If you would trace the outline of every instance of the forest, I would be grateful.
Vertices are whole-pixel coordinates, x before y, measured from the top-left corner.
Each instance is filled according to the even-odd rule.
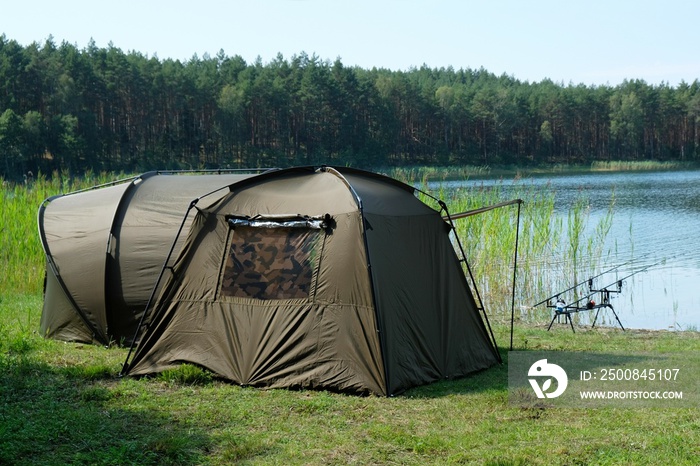
[[[23,46],[2,34],[0,38],[0,178],[19,181],[27,173],[106,171],[139,172],[154,169],[207,169],[273,167],[315,164],[347,165],[367,168],[422,165],[435,166],[545,166],[555,164],[586,164],[598,161],[698,161],[700,157],[700,81],[653,85],[633,78],[615,86],[523,81],[505,74],[498,76],[484,69],[414,68],[405,71],[344,66],[340,58],[332,61],[302,52],[287,59],[280,54],[268,63],[248,63],[238,55],[195,56],[185,61],[150,57],[136,51],[125,52],[111,43],[101,49],[92,41],[84,48],[64,42],[58,46],[50,36],[45,42]]]

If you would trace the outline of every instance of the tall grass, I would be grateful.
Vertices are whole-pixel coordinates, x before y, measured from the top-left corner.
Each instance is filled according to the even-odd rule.
[[[558,164],[543,166],[502,166],[494,167],[483,165],[433,166],[385,167],[378,167],[376,171],[407,182],[417,180],[457,180],[478,177],[513,177],[528,176],[538,174],[582,173],[595,172],[624,172],[647,171],[680,170],[698,169],[697,162],[674,161],[657,161],[647,160],[645,161],[595,161],[584,165]]]
[[[40,174],[35,180],[31,178],[22,183],[13,183],[0,178],[1,189],[0,194],[0,211],[2,215],[0,225],[0,284],[0,290],[21,293],[38,293],[43,286],[44,272],[44,257],[38,234],[37,214],[40,204],[48,197],[87,188],[112,181],[114,174],[104,173],[97,175],[89,172],[78,178],[71,177],[66,173],[55,172],[50,178]]]
[[[486,176],[491,175],[492,169],[487,166],[479,166],[461,165],[459,166],[442,167],[430,166],[396,167],[385,169],[378,169],[377,172],[386,173],[392,177],[409,183],[417,180],[436,179],[465,179],[477,176]]]
[[[518,207],[513,205],[457,220],[455,234],[459,236],[485,307],[489,314],[502,321],[510,318],[513,288],[512,280],[513,268],[517,266],[517,280],[515,286],[515,301],[518,317],[538,322],[552,315],[545,306],[533,309],[533,305],[551,295],[597,273],[603,265],[608,253],[605,246],[614,215],[614,197],[611,192],[610,208],[596,225],[590,225],[590,202],[582,192],[565,214],[555,209],[555,192],[515,181],[513,187],[506,190],[502,183],[491,186],[477,185],[449,190],[441,186],[431,194],[444,199],[452,215],[513,199],[522,199],[517,264],[515,258],[515,251],[518,216]]]
[[[519,252],[517,265],[516,304],[525,317],[537,317],[530,306],[559,287],[564,288],[598,269],[605,254],[603,246],[612,221],[613,197],[610,212],[593,229],[588,223],[589,203],[585,197],[578,198],[565,217],[555,212],[555,193],[548,189],[543,189],[515,181],[515,189],[506,190],[502,184],[491,186],[476,185],[449,190],[441,185],[430,194],[445,200],[452,214],[495,204],[509,198],[524,199],[520,217]],[[55,173],[49,178],[41,175],[26,183],[14,184],[3,181],[1,194],[2,222],[0,229],[0,289],[21,293],[40,293],[43,284],[45,264],[37,229],[37,210],[43,200],[53,195],[87,188],[125,177],[107,173],[95,174],[89,172],[82,177],[72,178],[65,173]],[[517,207],[511,206],[456,221],[456,229],[477,282],[477,286],[489,313],[504,319],[509,316],[512,290],[511,282],[516,234]],[[420,172],[423,177],[405,180],[411,183],[422,183],[424,191],[431,173]],[[402,174],[417,176],[419,172],[406,171]]]
[[[641,171],[664,170],[670,170],[687,169],[695,167],[693,163],[678,161],[653,161],[594,161],[591,165],[591,169],[594,171]]]

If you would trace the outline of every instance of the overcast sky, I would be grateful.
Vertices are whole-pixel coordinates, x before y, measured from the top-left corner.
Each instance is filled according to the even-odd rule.
[[[375,67],[402,70],[421,66],[484,69],[499,75],[503,73],[532,82],[548,78],[561,84],[616,85],[626,79],[642,79],[653,85],[663,82],[675,86],[683,80],[689,83],[700,78],[700,0],[578,0],[432,0],[220,0],[118,0],[112,1],[88,0],[13,0],[0,7],[0,33],[24,46],[34,42],[42,43],[51,35],[58,46],[63,40],[84,49],[92,38],[100,49],[111,44],[125,52],[134,51],[150,56],[187,60],[194,56],[215,55],[222,49],[227,56],[241,55],[249,64],[259,57],[267,64],[280,53],[287,59],[302,52],[332,61],[339,57],[345,66]]]

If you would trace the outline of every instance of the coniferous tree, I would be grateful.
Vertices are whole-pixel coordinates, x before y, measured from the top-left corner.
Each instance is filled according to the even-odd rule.
[[[516,164],[589,163],[596,160],[673,160],[696,161],[700,158],[700,84],[697,80],[672,87],[666,84],[653,85],[632,78],[615,87],[558,84],[546,79],[533,84],[507,75],[497,76],[485,70],[422,67],[402,70],[347,68],[339,58],[332,62],[303,52],[286,60],[281,54],[265,65],[260,58],[252,63],[220,51],[215,57],[196,55],[184,62],[124,51],[112,44],[100,49],[92,40],[84,50],[66,42],[57,45],[52,38],[23,47],[2,34],[0,44],[0,177],[20,179],[25,171],[84,170],[140,171],[158,168],[194,168],[284,166],[296,164],[350,164],[370,167],[407,164]]]

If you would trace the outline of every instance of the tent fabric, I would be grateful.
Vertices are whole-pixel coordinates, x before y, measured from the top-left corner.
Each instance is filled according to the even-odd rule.
[[[43,334],[61,336],[67,339],[92,342],[93,338],[104,343],[107,339],[106,333],[107,325],[105,295],[106,244],[110,234],[110,227],[121,198],[129,186],[123,184],[93,191],[78,193],[72,196],[59,197],[51,201],[49,210],[42,212],[42,229],[45,233],[45,244],[50,246],[49,262],[55,265],[47,270],[47,289],[41,326]],[[47,306],[53,310],[47,313]],[[81,329],[73,332],[73,328]]]
[[[317,388],[392,396],[414,386],[446,378],[463,376],[496,364],[500,357],[487,331],[449,236],[450,227],[438,213],[415,197],[413,188],[390,178],[353,169],[304,167],[271,172],[231,183],[226,194],[198,208],[183,245],[165,279],[159,298],[148,315],[133,357],[125,363],[124,374],[148,375],[185,363],[201,366],[237,384],[275,388]],[[322,229],[275,225],[275,219],[295,217],[326,219]],[[263,218],[258,227],[228,221],[232,219]]]
[[[133,336],[138,322],[153,289],[153,285],[171,246],[188,205],[197,197],[254,175],[250,173],[231,173],[187,175],[152,172],[110,186],[48,198],[39,209],[39,232],[47,259],[46,282],[40,332],[47,337],[68,341],[108,344],[113,341],[129,342]],[[225,189],[209,198],[217,198],[227,193]]]

